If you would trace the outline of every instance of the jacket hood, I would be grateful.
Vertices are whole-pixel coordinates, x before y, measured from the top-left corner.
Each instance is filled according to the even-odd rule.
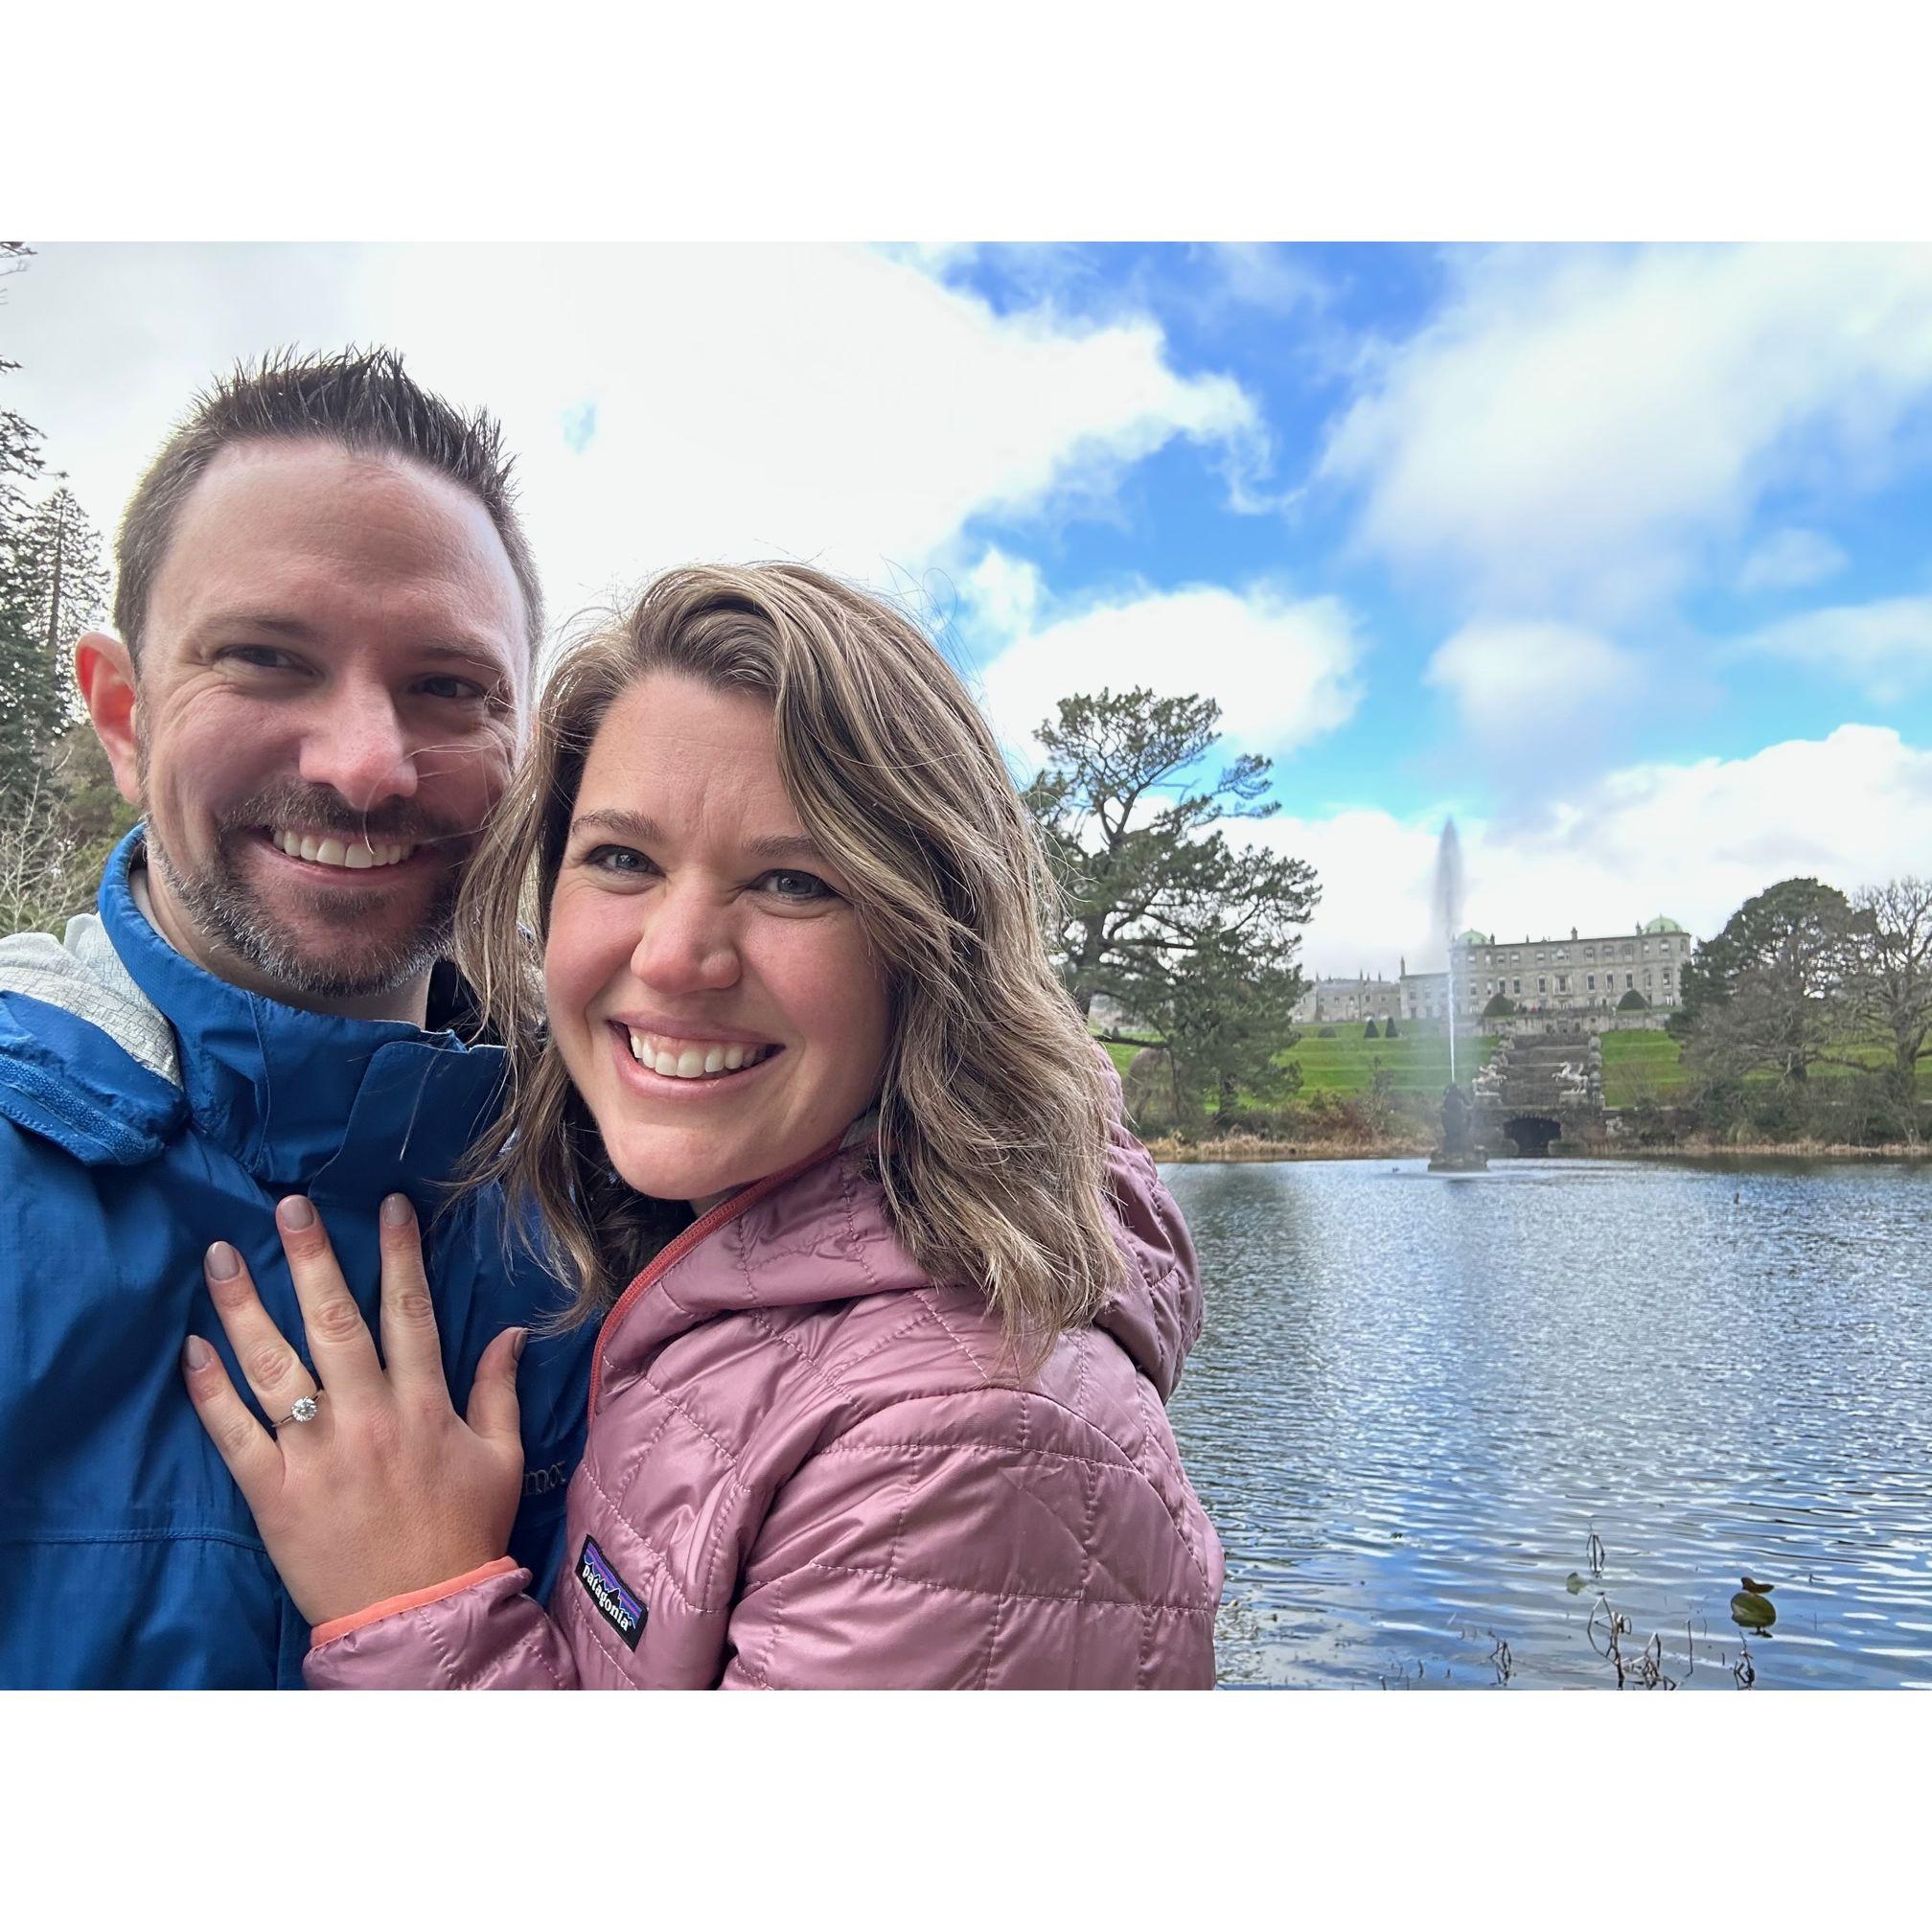
[[[722,1313],[832,1303],[920,1290],[932,1285],[893,1231],[870,1160],[870,1118],[851,1129],[838,1146],[746,1188],[678,1234],[632,1281],[606,1319],[597,1352],[628,1367],[639,1363],[668,1340]],[[1122,1288],[1097,1320],[1166,1402],[1202,1325],[1202,1296],[1191,1237],[1162,1188],[1151,1158],[1116,1121],[1109,1149],[1109,1184],[1127,1265]],[[591,1381],[594,1410],[603,1364],[601,1359]]]
[[[103,877],[96,916],[70,921],[65,944],[33,933],[0,942],[0,1116],[55,1141],[85,1162],[131,1164],[153,1157],[187,1117],[266,1185],[312,1187],[366,1170],[448,1172],[495,1104],[504,1071],[501,1048],[464,1046],[452,1033],[428,1033],[408,1024],[346,1020],[289,1007],[220,981],[174,951],[135,903],[130,880],[143,847],[139,827],[117,847]]]

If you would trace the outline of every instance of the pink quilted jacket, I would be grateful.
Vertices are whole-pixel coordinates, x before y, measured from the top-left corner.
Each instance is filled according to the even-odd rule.
[[[1162,1407],[1202,1322],[1192,1240],[1144,1150],[1117,1129],[1110,1164],[1134,1267],[1129,1283],[1095,1327],[1065,1334],[1040,1370],[1023,1379],[1002,1356],[1000,1327],[978,1293],[930,1283],[893,1236],[861,1140],[740,1192],[684,1232],[625,1292],[603,1325],[590,1385],[589,1441],[569,1491],[566,1558],[545,1612],[511,1559],[317,1628],[305,1670],[313,1688],[1209,1688],[1224,1557],[1185,1475]]]

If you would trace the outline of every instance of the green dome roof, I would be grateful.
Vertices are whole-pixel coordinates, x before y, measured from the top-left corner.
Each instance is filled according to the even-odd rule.
[[[1454,943],[1459,946],[1467,945],[1486,945],[1493,944],[1493,936],[1472,928],[1457,933]]]
[[[1660,916],[1644,924],[1639,930],[1643,933],[1685,932],[1687,929],[1673,919],[1664,916]]]

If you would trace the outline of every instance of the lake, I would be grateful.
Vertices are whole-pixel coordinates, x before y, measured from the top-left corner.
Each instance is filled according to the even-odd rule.
[[[1217,1637],[1224,1687],[1594,1688],[1747,1689],[1932,1687],[1932,1171],[1920,1165],[1513,1161],[1473,1177],[1438,1177],[1414,1162],[1163,1166],[1196,1237],[1208,1292],[1207,1324],[1169,1411],[1188,1469],[1228,1552],[1228,1579]],[[1744,1576],[1771,1587],[1772,1627],[1741,1632],[1730,1607]]]

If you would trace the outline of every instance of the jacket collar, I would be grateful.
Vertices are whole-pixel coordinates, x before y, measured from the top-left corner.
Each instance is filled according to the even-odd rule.
[[[591,1414],[607,1383],[631,1379],[664,1343],[720,1314],[831,1303],[927,1289],[932,1283],[895,1233],[877,1169],[872,1116],[867,1116],[836,1142],[795,1165],[749,1185],[679,1234],[633,1279],[604,1320],[593,1355]],[[1204,1323],[1202,1291],[1191,1237],[1144,1148],[1118,1123],[1119,1087],[1115,1079],[1107,1162],[1109,1197],[1122,1254],[1123,1280],[1094,1324],[1112,1336],[1166,1402]],[[994,1349],[981,1366],[991,1379]]]
[[[175,1031],[183,1091],[195,1125],[268,1185],[314,1187],[325,1176],[341,1185],[400,1184],[411,1177],[446,1177],[495,1104],[505,1068],[501,1048],[465,1046],[450,1032],[426,1032],[405,1023],[359,1021],[313,1014],[263,998],[218,979],[174,951],[134,902],[129,877],[145,847],[139,826],[118,847],[106,866],[98,900],[102,922],[127,974]]]

